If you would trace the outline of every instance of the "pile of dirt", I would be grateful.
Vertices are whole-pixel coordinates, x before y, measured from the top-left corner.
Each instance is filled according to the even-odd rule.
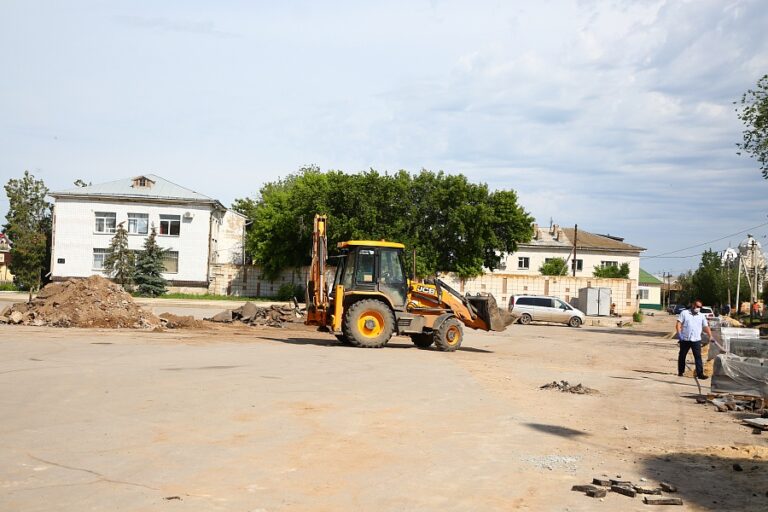
[[[163,326],[169,329],[188,329],[186,328],[196,329],[205,328],[205,324],[202,320],[198,320],[191,316],[181,316],[170,313],[163,313],[158,316]]]
[[[9,323],[39,326],[99,328],[153,328],[161,325],[160,319],[152,313],[144,311],[122,287],[100,276],[93,276],[83,279],[73,279],[63,282],[52,283],[44,287],[30,303],[16,303],[2,313]]]
[[[594,389],[584,386],[580,383],[574,386],[570,385],[568,381],[563,380],[559,382],[555,381],[541,386],[540,389],[551,389],[569,393],[578,394],[595,394],[599,392]]]
[[[251,302],[247,302],[242,306],[232,310],[225,310],[210,318],[204,319],[208,321],[222,323],[230,323],[234,321],[238,321],[250,325],[264,325],[272,327],[282,327],[283,323],[303,322],[304,316],[302,312],[296,306],[286,306],[272,305],[268,307],[260,307]]]

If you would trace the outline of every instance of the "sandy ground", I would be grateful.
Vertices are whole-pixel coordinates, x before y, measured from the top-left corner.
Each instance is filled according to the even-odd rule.
[[[551,325],[512,326],[504,333],[467,332],[463,350],[450,354],[415,349],[407,338],[395,338],[386,349],[370,350],[338,346],[332,337],[303,328],[282,329],[227,326],[198,331],[141,332],[0,326],[0,510],[105,510],[338,511],[445,510],[618,511],[647,510],[640,499],[610,494],[601,502],[569,489],[600,475],[676,483],[686,504],[673,510],[768,510],[768,433],[759,436],[740,424],[736,413],[718,413],[710,406],[696,404],[694,380],[675,376],[676,344],[660,337],[673,329],[673,317],[653,316],[640,328],[585,327],[577,329]],[[561,379],[598,389],[597,395],[574,395],[538,389],[544,383]]]

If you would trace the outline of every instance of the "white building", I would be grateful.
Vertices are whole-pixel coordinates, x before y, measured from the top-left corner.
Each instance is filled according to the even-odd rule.
[[[533,238],[530,242],[518,245],[518,250],[504,257],[499,268],[472,279],[461,279],[454,274],[443,276],[449,285],[463,293],[491,293],[502,304],[507,304],[512,295],[549,295],[556,296],[572,304],[579,298],[579,290],[584,288],[603,287],[611,289],[611,300],[616,306],[616,312],[623,315],[632,314],[638,307],[638,287],[640,270],[639,257],[644,248],[626,243],[619,237],[595,234],[572,228],[562,228],[556,224],[545,230],[535,224]],[[569,271],[566,276],[543,276],[539,270],[546,261],[553,258],[561,258],[567,261]],[[627,262],[629,269],[628,279],[608,278],[596,278],[593,274],[595,267],[620,266]]]
[[[141,251],[151,228],[156,228],[158,245],[167,250],[164,275],[172,291],[205,293],[208,289],[213,265],[243,263],[243,250],[245,217],[224,207],[219,201],[170,182],[158,176],[148,174],[102,184],[92,185],[51,193],[54,201],[51,271],[52,279],[57,280],[103,273],[104,256],[114,235],[117,225],[123,223],[127,230],[130,250]]]
[[[593,277],[594,267],[617,266],[627,263],[629,267],[629,279],[638,282],[640,270],[640,254],[645,248],[625,243],[623,238],[607,235],[600,235],[573,228],[563,228],[555,224],[548,229],[544,229],[535,224],[533,238],[530,242],[518,245],[518,250],[506,256],[501,265],[494,273],[531,276],[540,275],[539,269],[548,259],[561,258],[567,261],[569,270],[568,275],[573,276],[573,268],[576,267],[575,277]]]

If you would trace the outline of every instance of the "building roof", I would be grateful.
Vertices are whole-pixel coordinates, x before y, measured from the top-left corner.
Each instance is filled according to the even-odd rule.
[[[176,201],[206,203],[221,205],[218,201],[205,195],[171,182],[159,176],[152,174],[146,174],[139,176],[98,184],[91,185],[53,192],[49,195],[55,198],[62,197],[93,197],[137,199]],[[145,179],[148,186],[137,186],[137,180]]]
[[[577,243],[577,249],[592,249],[618,251],[626,251],[637,252],[644,251],[645,248],[626,243],[616,237],[612,237],[596,234],[580,230],[576,234],[574,228],[562,228],[565,235],[570,241],[571,245],[575,236]]]
[[[534,239],[527,243],[518,245],[532,247],[573,248],[573,241],[576,237],[577,250],[592,250],[614,252],[629,252],[638,253],[645,250],[645,248],[624,242],[623,238],[607,235],[594,234],[580,229],[575,234],[575,229],[561,227],[556,224],[549,228],[541,228],[534,223]]]
[[[639,281],[638,279],[639,284],[652,285],[661,285],[662,281],[657,278],[646,271],[640,267],[639,274]]]

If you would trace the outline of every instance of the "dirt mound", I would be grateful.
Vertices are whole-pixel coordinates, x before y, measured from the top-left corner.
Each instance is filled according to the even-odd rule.
[[[100,276],[92,276],[84,279],[73,279],[63,282],[49,284],[42,289],[31,303],[22,303],[14,304],[7,313],[8,318],[15,317],[18,321],[13,322],[27,325],[65,327],[106,328],[153,328],[160,325],[160,319],[152,313],[144,311],[122,287]]]
[[[186,328],[199,329],[205,327],[205,323],[201,320],[196,319],[192,316],[181,316],[170,313],[163,313],[159,315],[164,327],[171,329],[182,329]]]

